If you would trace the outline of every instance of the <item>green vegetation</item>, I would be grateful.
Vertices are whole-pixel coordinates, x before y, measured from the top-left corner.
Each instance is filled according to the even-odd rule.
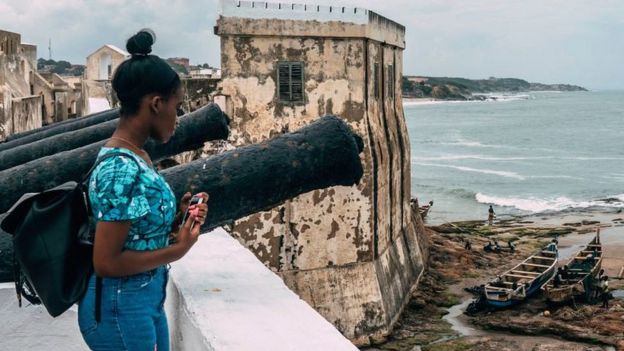
[[[40,57],[37,61],[37,71],[44,73],[55,73],[61,75],[80,76],[83,74],[85,67],[84,65],[73,65],[69,62],[64,60],[54,61],[56,60],[47,60]]]
[[[440,344],[435,344],[423,347],[423,351],[461,351],[468,350],[470,349],[472,345],[462,342],[458,341],[456,342]]]
[[[401,84],[404,97],[427,97],[441,99],[464,100],[481,100],[485,98],[476,94],[481,94],[499,92],[515,93],[519,92],[553,90],[554,91],[587,91],[583,87],[565,84],[553,84],[531,83],[521,79],[513,78],[499,78],[491,77],[488,79],[480,79],[476,80],[463,78],[449,77],[417,77],[403,76]]]
[[[459,341],[457,342],[441,344],[435,344],[423,347],[423,351],[460,351],[469,350],[472,346],[472,345],[464,343],[464,342]]]
[[[441,307],[449,308],[456,305],[461,303],[460,297],[447,291],[446,291],[441,294],[440,300],[436,301],[436,305],[440,306]]]

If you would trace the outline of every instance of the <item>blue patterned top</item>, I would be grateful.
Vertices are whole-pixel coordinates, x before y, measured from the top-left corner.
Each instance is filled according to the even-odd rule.
[[[94,221],[132,221],[124,248],[138,251],[153,250],[166,247],[177,207],[174,193],[163,177],[140,157],[128,149],[115,147],[103,147],[97,157],[113,152],[121,152],[129,156],[127,157],[121,155],[110,157],[101,162],[94,170],[89,179],[89,197]],[[139,166],[130,157],[138,161]]]

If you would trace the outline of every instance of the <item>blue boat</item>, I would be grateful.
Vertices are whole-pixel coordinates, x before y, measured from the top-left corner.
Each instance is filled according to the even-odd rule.
[[[497,279],[488,283],[484,289],[484,293],[487,304],[496,308],[503,308],[510,307],[523,301],[539,290],[554,274],[558,258],[558,252],[555,240],[541,250],[535,253],[516,266],[497,277]]]

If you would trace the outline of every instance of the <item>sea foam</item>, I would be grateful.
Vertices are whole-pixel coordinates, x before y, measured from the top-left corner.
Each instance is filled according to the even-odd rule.
[[[576,201],[564,196],[548,199],[542,199],[534,197],[523,198],[490,196],[478,192],[475,196],[476,201],[480,203],[506,207],[511,207],[519,210],[533,213],[552,212],[558,212],[569,209],[584,209],[594,207],[601,207],[618,208],[624,206],[624,194],[617,195],[608,197],[610,201],[603,200],[581,201]]]

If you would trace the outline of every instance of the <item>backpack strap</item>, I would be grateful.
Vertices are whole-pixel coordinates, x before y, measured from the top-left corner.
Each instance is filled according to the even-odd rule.
[[[97,323],[101,322],[101,317],[102,287],[102,282],[103,278],[99,276],[96,276],[95,303],[95,320]]]

